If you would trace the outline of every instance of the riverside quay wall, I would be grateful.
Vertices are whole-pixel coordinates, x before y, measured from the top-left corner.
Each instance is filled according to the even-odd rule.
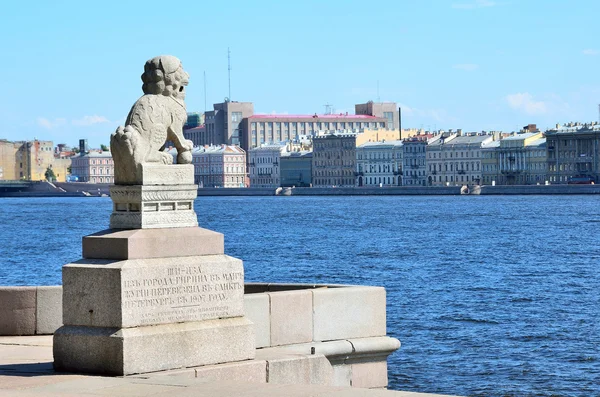
[[[400,347],[400,341],[386,335],[386,291],[381,287],[334,285],[245,283],[244,308],[245,316],[255,325],[256,359],[211,366],[178,369],[176,373],[194,377],[213,376],[215,371],[227,380],[246,380],[250,377],[269,383],[308,384],[370,388],[386,388],[388,383],[387,357]],[[0,336],[15,335],[36,335],[51,334],[62,325],[62,286],[44,287],[0,287]]]

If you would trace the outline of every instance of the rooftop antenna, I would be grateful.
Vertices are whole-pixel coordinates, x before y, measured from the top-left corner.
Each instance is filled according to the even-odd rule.
[[[206,113],[207,109],[207,98],[206,81],[206,73],[204,70],[204,106],[204,110]]]
[[[230,101],[231,99],[231,81],[230,77],[231,71],[230,52],[229,46],[228,48],[228,86],[229,84],[228,97]]]
[[[329,115],[332,114],[333,109],[333,105],[328,103],[324,105],[325,109],[325,114]]]

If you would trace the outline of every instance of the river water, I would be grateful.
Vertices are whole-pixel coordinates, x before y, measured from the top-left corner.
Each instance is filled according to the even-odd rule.
[[[600,196],[481,196],[405,197],[399,196],[347,197],[202,197],[195,202],[200,226],[225,233],[226,253],[244,260],[247,282],[338,283],[386,286],[388,297],[388,334],[401,340],[403,347],[389,358],[390,389],[475,396],[600,396],[600,237]],[[61,282],[61,265],[80,258],[82,236],[107,228],[112,202],[107,198],[0,198],[0,285],[55,285]]]

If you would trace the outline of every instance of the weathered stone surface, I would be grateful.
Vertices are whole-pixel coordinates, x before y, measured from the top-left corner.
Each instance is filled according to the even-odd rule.
[[[245,316],[254,323],[256,338],[256,348],[269,347],[270,345],[270,304],[269,295],[264,293],[260,293],[256,294],[248,294],[244,295]]]
[[[351,365],[345,365],[341,364],[339,365],[333,365],[332,368],[333,372],[332,379],[332,386],[352,386],[351,378],[352,380],[352,369]]]
[[[292,355],[285,357],[267,359],[267,382],[277,384],[311,384],[328,385],[332,384],[333,376],[333,370],[331,365],[325,356],[317,354],[308,356]]]
[[[253,359],[255,354],[253,326],[250,321],[242,317],[233,318],[118,329],[93,327],[64,326],[55,331],[53,348],[55,369],[61,371],[71,371],[113,375],[124,375],[158,371],[170,369]]]
[[[350,288],[325,288],[313,290],[314,334],[314,340],[329,340],[378,336],[384,336],[386,332],[386,296],[385,289],[381,287],[354,287]]]
[[[253,361],[238,362],[215,365],[206,366],[195,368],[195,377],[202,379],[222,380],[225,381],[229,380],[242,381],[256,383],[266,383],[267,374],[266,372],[267,362],[263,360],[251,360]]]
[[[194,185],[194,166],[190,164],[176,164],[172,165],[154,164],[142,164],[142,185]]]
[[[271,305],[271,346],[308,342],[313,340],[312,290],[299,290],[297,291],[269,293]]]
[[[193,147],[193,143],[183,137],[182,129],[187,117],[185,105],[185,87],[188,83],[190,77],[183,69],[180,60],[173,56],[163,55],[151,59],[146,62],[142,79],[144,84],[142,88],[145,95],[138,99],[131,109],[125,123],[125,127],[119,127],[111,136],[110,144],[114,162],[114,169],[115,185],[140,185],[150,182],[145,177],[143,166],[150,164],[164,165],[173,163],[171,155],[161,150],[167,141],[173,142],[178,152],[177,160],[178,164],[189,164],[192,160],[191,151]]]
[[[174,258],[137,259],[122,261],[86,259],[63,266],[63,324],[73,325],[120,328],[188,321],[195,321],[242,316],[244,315],[243,297],[243,283],[244,277],[242,261],[225,255],[208,255]]]
[[[224,238],[223,234],[197,227],[172,228],[168,232],[158,229],[139,229],[129,230],[109,229],[87,236],[83,237],[83,257],[90,259],[115,259],[122,260],[131,259],[164,258],[182,256],[220,255],[224,253]]]
[[[387,368],[387,361],[384,360],[352,364],[352,387],[365,388],[378,388],[387,387],[388,383]]]
[[[0,335],[34,335],[36,327],[36,287],[8,287],[6,288],[0,287]]]
[[[42,286],[37,287],[36,306],[36,334],[42,335],[45,334],[51,334],[62,325],[62,287],[58,286]]]
[[[197,217],[194,210],[194,200],[197,196],[197,186],[192,184],[175,184],[171,185],[134,185],[130,186],[116,185],[110,187],[111,198],[113,202],[113,210],[110,220],[110,229],[135,229],[158,228],[193,227],[198,226]],[[193,166],[189,165],[170,166],[169,168],[182,167],[186,170],[191,170],[193,178]]]

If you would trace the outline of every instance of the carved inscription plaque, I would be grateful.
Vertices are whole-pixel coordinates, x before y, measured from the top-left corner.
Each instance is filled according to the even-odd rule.
[[[170,258],[160,265],[127,269],[122,270],[122,310],[124,327],[206,320],[211,319],[244,316],[243,302],[244,286],[243,266],[240,260],[222,255],[212,256],[177,258]]]

